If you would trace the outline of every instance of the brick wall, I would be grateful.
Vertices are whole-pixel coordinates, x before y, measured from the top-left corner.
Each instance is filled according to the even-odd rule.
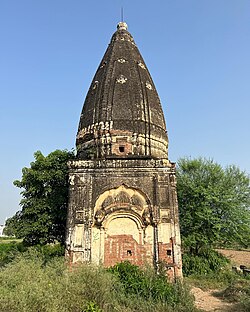
[[[108,236],[105,240],[104,266],[112,266],[119,262],[127,260],[134,264],[139,265],[144,264],[147,260],[147,246],[140,244],[134,239],[132,235],[111,235],[113,236],[108,235]]]

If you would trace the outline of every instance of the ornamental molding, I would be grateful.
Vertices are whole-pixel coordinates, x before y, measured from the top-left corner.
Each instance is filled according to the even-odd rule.
[[[116,80],[117,83],[119,83],[123,84],[127,82],[127,78],[123,75],[120,75]]]

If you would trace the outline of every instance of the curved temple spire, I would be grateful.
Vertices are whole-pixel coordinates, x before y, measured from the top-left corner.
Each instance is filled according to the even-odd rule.
[[[127,31],[128,27],[126,23],[122,21],[117,26],[117,30],[113,35],[110,43],[98,68],[91,84],[84,103],[80,120],[76,143],[78,152],[77,156],[81,159],[89,159],[113,157],[127,157],[168,158],[168,140],[163,112],[159,98],[151,76],[131,34]]]

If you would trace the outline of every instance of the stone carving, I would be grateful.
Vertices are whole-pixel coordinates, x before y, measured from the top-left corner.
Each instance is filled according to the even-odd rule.
[[[101,225],[101,223],[102,223],[104,219],[106,214],[105,210],[102,209],[98,211],[97,212],[95,216],[96,224]]]
[[[95,81],[93,86],[92,89],[93,90],[95,90],[97,88],[99,81]]]
[[[146,82],[146,88],[150,90],[154,89],[153,88],[152,85],[148,82]]]
[[[82,211],[76,211],[76,219],[78,222],[82,222],[84,219],[84,212]]]
[[[134,195],[133,195],[131,199],[132,206],[133,205],[142,207],[143,205],[143,204],[140,198],[138,197],[140,196]]]
[[[74,175],[70,175],[69,178],[69,184],[73,186],[75,184],[75,180],[74,182],[75,179],[75,176]]]
[[[119,61],[117,62],[121,63],[125,63],[127,61],[125,59],[121,58],[117,60]]]
[[[119,78],[116,79],[116,82],[119,83],[123,84],[127,82],[127,78],[123,75],[120,75]]]
[[[152,223],[150,213],[146,210],[145,212],[144,210],[143,216],[143,220],[145,225],[148,225]]]
[[[103,201],[102,206],[104,209],[109,206],[113,204],[114,202],[113,197],[111,196],[109,196]]]
[[[161,221],[163,223],[169,223],[170,221],[170,217],[168,216],[162,216]]]
[[[143,69],[145,69],[146,68],[144,64],[140,61],[138,62],[138,66],[139,66]]]
[[[130,203],[130,199],[128,194],[125,192],[122,191],[118,193],[115,198],[115,202],[120,203]]]

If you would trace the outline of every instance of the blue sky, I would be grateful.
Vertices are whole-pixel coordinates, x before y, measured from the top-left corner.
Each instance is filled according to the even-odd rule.
[[[0,135],[1,143],[0,166],[0,224],[19,209],[20,191],[12,185],[13,180],[21,178],[21,169],[29,164],[33,159],[33,153],[38,150],[46,154],[58,149],[73,149],[81,109],[90,83],[120,18],[120,7],[124,6],[124,17],[150,71],[157,88],[165,114],[170,142],[169,156],[171,161],[175,161],[184,156],[212,158],[222,165],[235,164],[250,173],[250,146],[249,142],[250,126],[250,0],[108,0],[104,1],[98,0],[0,0]]]

